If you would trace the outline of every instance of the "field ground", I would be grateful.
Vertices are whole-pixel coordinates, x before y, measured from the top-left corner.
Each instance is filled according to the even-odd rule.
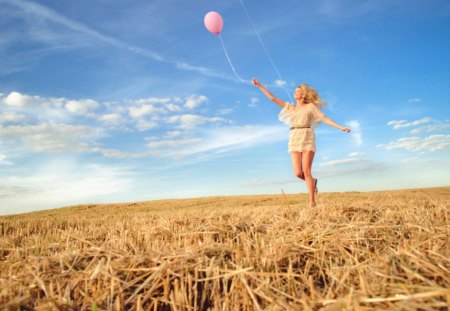
[[[306,194],[244,196],[152,201],[132,203],[77,206],[13,216],[0,217],[0,310],[338,310],[447,310],[450,304],[450,235],[449,217],[450,187],[392,191],[329,193],[319,194],[317,208],[307,208]]]

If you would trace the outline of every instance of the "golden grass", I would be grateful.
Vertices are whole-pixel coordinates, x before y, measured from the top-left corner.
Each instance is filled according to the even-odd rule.
[[[271,195],[168,200],[135,203],[79,206],[0,218],[0,310],[279,310],[447,310],[450,303],[450,286],[449,209],[450,187],[361,193],[320,193],[317,208],[307,209],[307,195]]]

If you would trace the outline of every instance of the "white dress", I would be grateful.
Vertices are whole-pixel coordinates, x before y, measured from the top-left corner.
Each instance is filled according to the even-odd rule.
[[[279,120],[291,127],[289,137],[288,148],[289,152],[293,152],[316,151],[315,144],[315,136],[314,129],[319,122],[325,117],[324,113],[314,104],[311,103],[296,107],[294,104],[286,103],[284,107],[278,115]]]

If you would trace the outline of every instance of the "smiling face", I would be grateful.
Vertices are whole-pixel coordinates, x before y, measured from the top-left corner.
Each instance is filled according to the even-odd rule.
[[[308,104],[312,103],[320,107],[324,104],[323,100],[319,97],[319,95],[315,89],[311,88],[308,84],[304,83],[301,83],[294,91],[294,97],[297,102],[297,104]]]
[[[299,85],[294,91],[294,99],[296,100],[300,100],[304,97],[303,93],[304,95],[304,90],[303,85]]]

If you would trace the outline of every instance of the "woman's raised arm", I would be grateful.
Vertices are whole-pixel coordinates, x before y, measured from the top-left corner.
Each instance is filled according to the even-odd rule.
[[[285,104],[285,102],[276,97],[263,86],[259,81],[254,78],[252,79],[252,83],[256,86],[272,101],[281,107],[284,108]]]
[[[329,118],[325,116],[324,116],[322,120],[323,122],[340,130],[348,133],[352,130],[351,129],[347,127],[343,127],[338,124]]]

